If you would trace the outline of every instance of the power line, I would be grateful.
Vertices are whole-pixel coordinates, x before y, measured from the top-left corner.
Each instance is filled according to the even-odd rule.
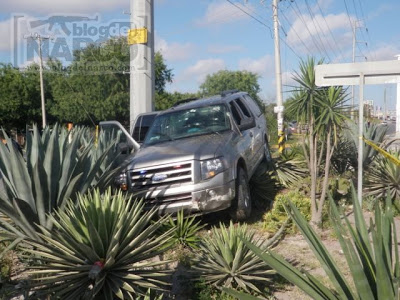
[[[310,53],[312,52],[305,43],[300,37],[294,26],[291,26],[291,28],[297,37],[298,39],[302,44],[306,50]],[[283,12],[284,11],[280,10],[281,11],[283,16],[289,25],[290,25],[290,21],[289,20]]]
[[[342,51],[341,46],[339,48],[340,43],[337,42],[335,37],[325,17],[318,0],[315,1],[322,16],[329,31],[329,32],[333,39],[334,43],[338,48],[340,55],[343,61],[344,56]]]
[[[272,30],[270,26],[266,24],[262,21],[257,18],[253,15],[246,11],[244,9],[233,2],[229,0],[225,0],[228,2],[239,9],[247,15],[249,16],[256,21],[265,27],[268,28],[272,36]],[[296,52],[293,48],[288,45],[285,40],[280,37],[279,37],[282,42],[288,47],[297,58],[301,59],[301,58]]]
[[[255,17],[251,14],[235,3],[230,0],[225,0],[227,1],[232,5],[239,9],[240,10],[244,13],[249,16],[256,21],[262,25],[268,28],[272,36],[272,31],[271,27],[263,22],[257,18]]]
[[[323,31],[321,27],[317,21],[314,14],[313,13],[311,9],[307,0],[305,0],[306,5],[312,21],[316,30],[317,35],[321,43],[321,44],[328,56],[328,59],[331,60],[328,54],[328,53],[327,49],[326,49],[321,37],[318,31],[316,24],[317,23],[322,33]],[[332,47],[331,47],[329,43],[328,43],[331,48],[332,52],[334,52]]]
[[[292,9],[298,17],[303,23],[310,36],[313,43],[321,55],[323,55],[323,52],[316,41],[315,41],[314,37],[311,32],[307,25],[307,24],[304,19],[297,4],[297,2],[294,2],[297,9],[297,12],[294,7],[294,6],[291,5]]]

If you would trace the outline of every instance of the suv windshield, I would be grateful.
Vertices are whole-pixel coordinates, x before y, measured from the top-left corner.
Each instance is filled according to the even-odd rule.
[[[174,140],[188,137],[226,130],[230,129],[230,121],[226,106],[221,104],[219,105],[208,106],[176,111],[157,116],[144,141],[144,145],[150,145],[162,142]]]

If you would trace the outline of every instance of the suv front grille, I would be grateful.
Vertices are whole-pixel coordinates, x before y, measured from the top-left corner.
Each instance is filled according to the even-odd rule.
[[[130,171],[131,187],[133,191],[139,191],[144,189],[148,189],[156,187],[167,186],[185,183],[192,182],[192,163],[186,163],[184,164],[176,164],[160,166],[137,170]]]

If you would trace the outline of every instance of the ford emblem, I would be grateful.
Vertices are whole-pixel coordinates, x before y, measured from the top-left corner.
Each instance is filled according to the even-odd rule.
[[[152,181],[155,182],[159,182],[165,180],[168,176],[169,175],[158,173],[154,175],[153,174]]]

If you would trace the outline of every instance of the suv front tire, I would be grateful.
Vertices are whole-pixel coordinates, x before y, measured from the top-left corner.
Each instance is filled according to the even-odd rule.
[[[248,177],[245,171],[242,167],[239,166],[236,181],[236,194],[231,210],[231,218],[235,221],[241,221],[246,219],[251,215],[252,206],[249,186]]]

